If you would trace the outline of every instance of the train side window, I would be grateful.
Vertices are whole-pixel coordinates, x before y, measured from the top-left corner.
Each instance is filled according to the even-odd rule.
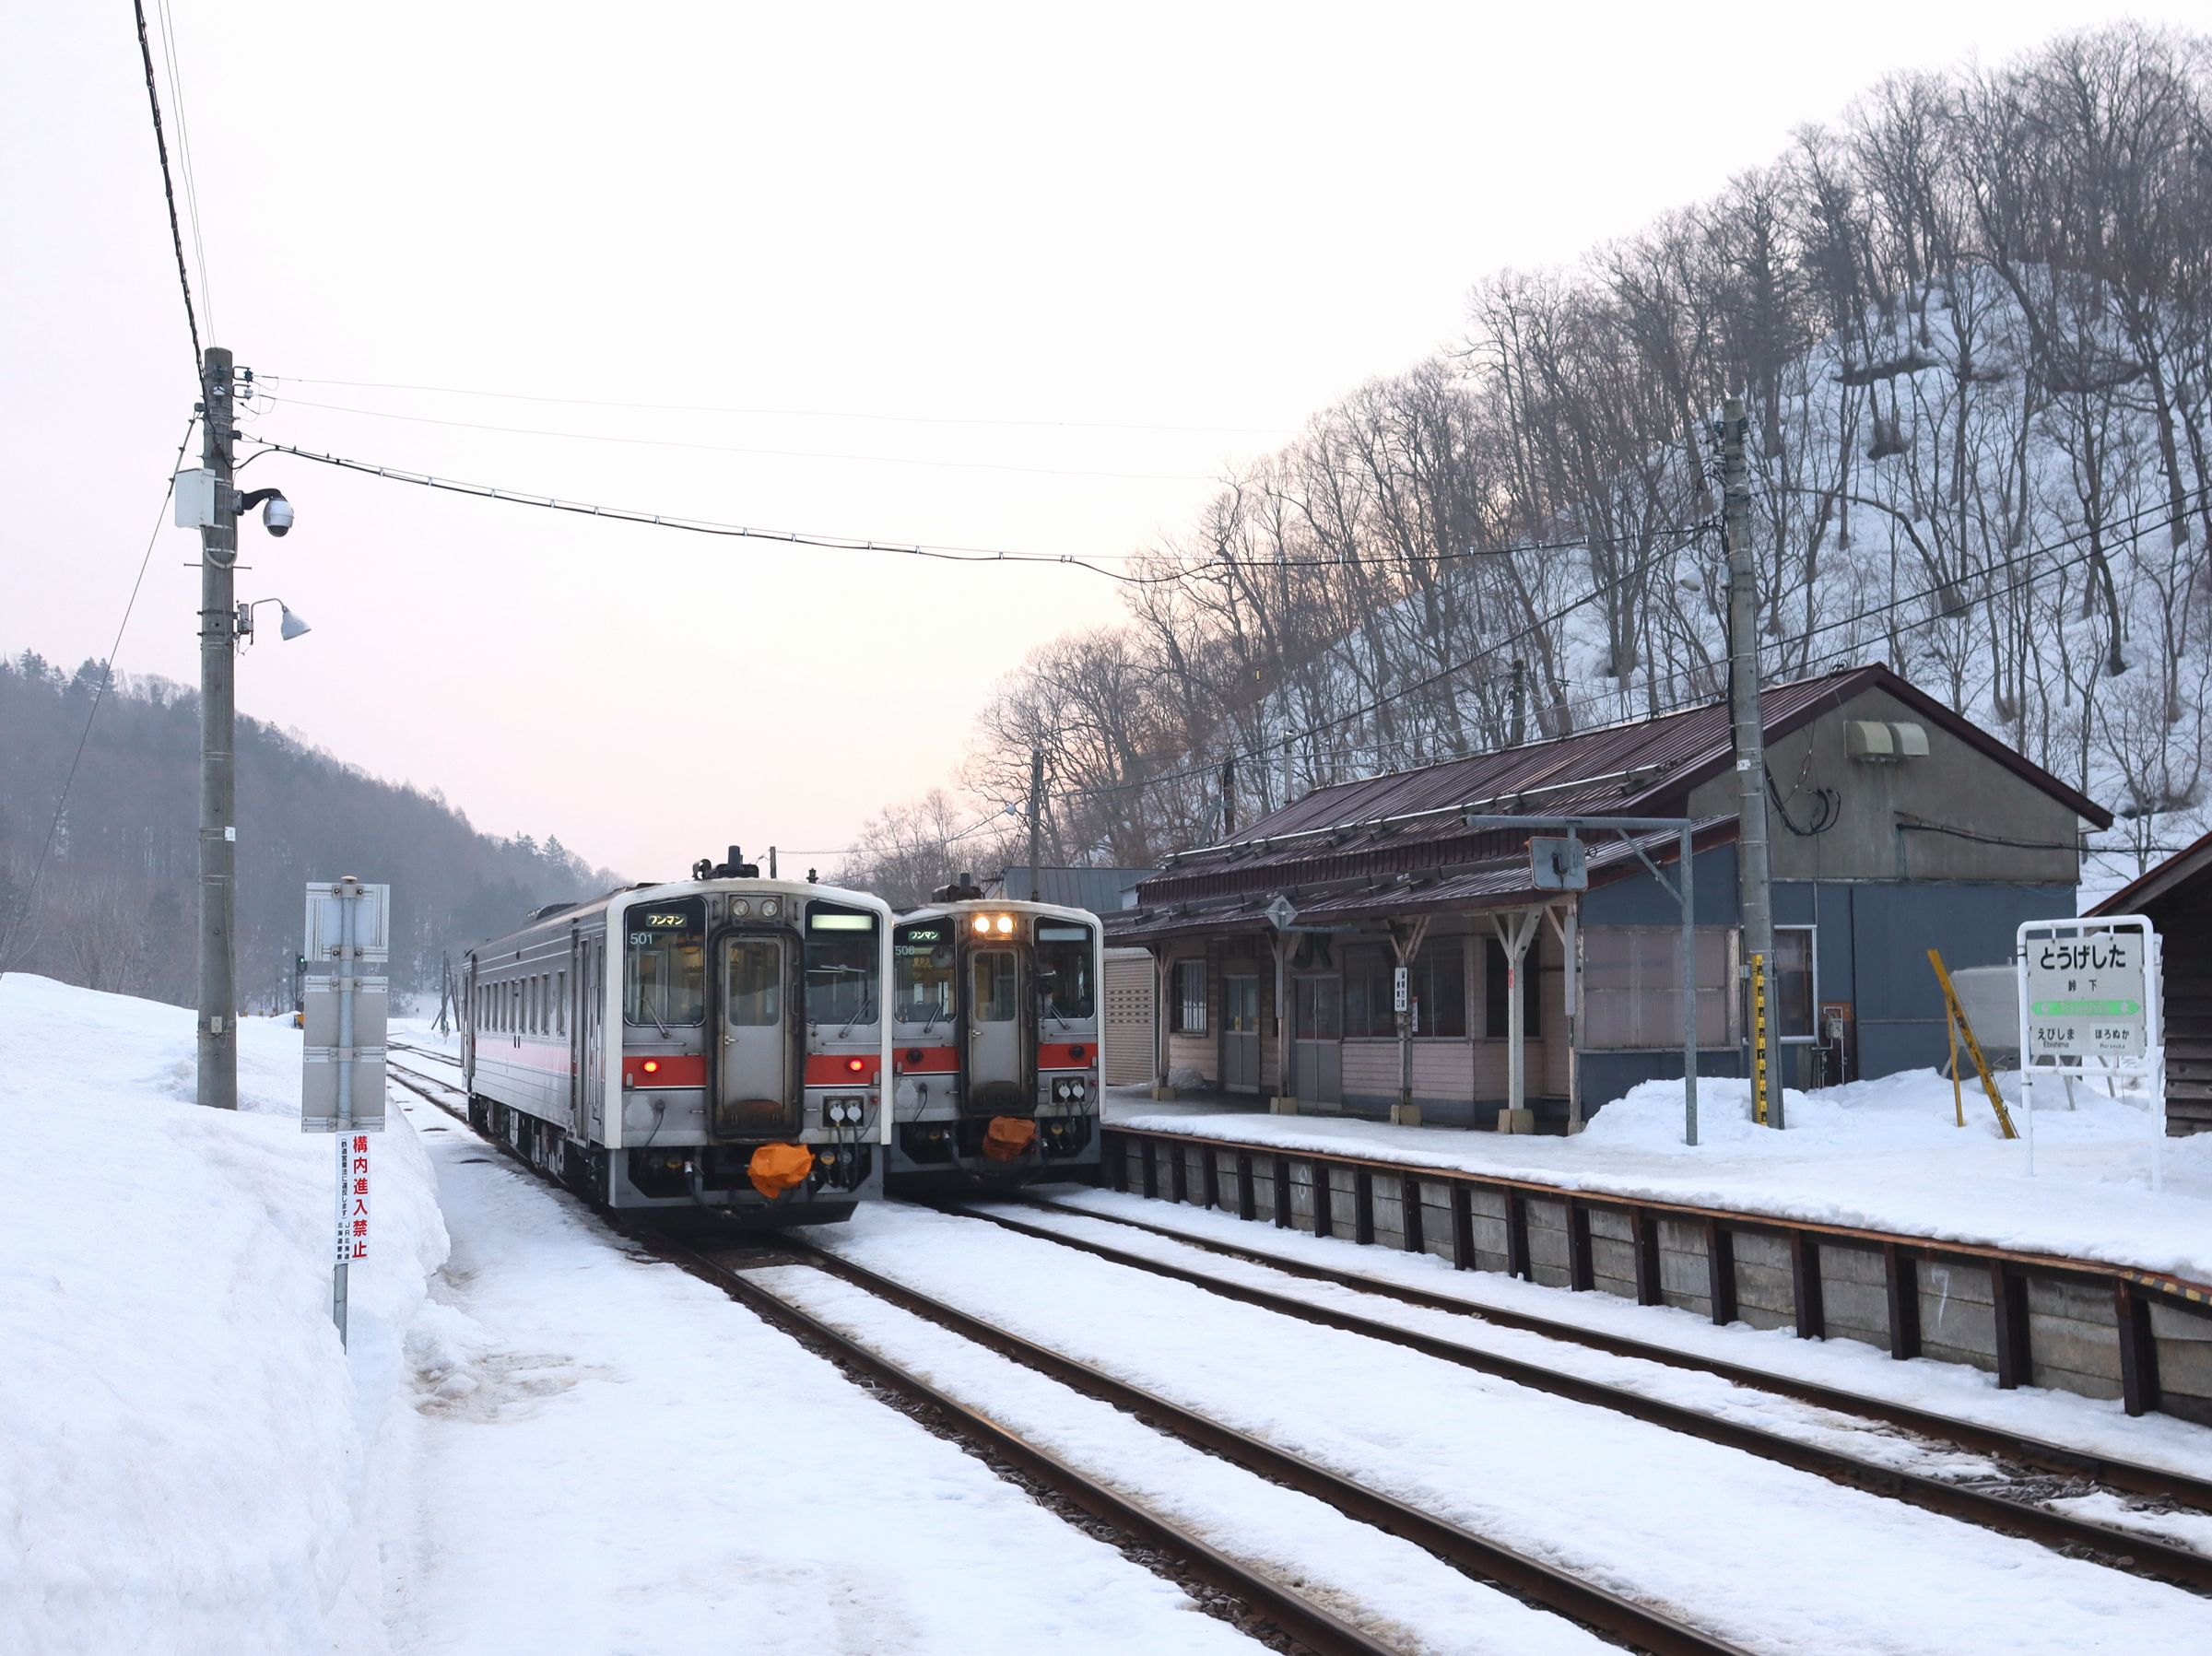
[[[902,1023],[934,1024],[950,1018],[955,988],[956,971],[950,921],[940,919],[900,925],[894,933],[895,1019]]]
[[[874,1024],[878,1018],[880,933],[876,913],[819,900],[808,904],[805,952],[805,1016],[810,1023]]]
[[[555,1033],[564,1035],[568,1032],[567,973],[564,969],[555,975]]]
[[[1088,1020],[1094,1016],[1093,934],[1089,926],[1073,922],[1040,922],[1036,929],[1036,958],[1043,1007],[1048,1016],[1063,1022]]]
[[[663,1028],[696,1027],[703,1021],[705,999],[705,922],[703,899],[693,898],[633,909],[627,917],[624,984],[624,1017],[631,1025]]]

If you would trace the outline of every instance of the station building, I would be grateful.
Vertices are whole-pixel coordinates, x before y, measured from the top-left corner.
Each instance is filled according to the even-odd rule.
[[[2170,1136],[2212,1132],[2212,834],[2206,834],[2087,910],[2089,915],[2141,914],[2150,920],[2160,937],[2163,970],[2162,1020],[2167,1068],[2167,1129]]]
[[[1738,793],[1725,700],[1314,791],[1222,843],[1182,850],[1135,889],[1136,905],[1105,916],[1109,945],[1149,953],[1156,986],[1151,1067],[1160,1085],[1272,1100],[1277,1109],[1560,1132],[1639,1082],[1684,1073],[1679,831],[1579,827],[1587,889],[1541,886],[1528,841],[1566,833],[1545,817],[1679,819],[1689,825],[1697,1063],[1700,1075],[1744,1075],[1747,1013],[1735,869]],[[2112,820],[2096,803],[1878,664],[1763,689],[1775,943],[1769,989],[1789,1086],[1820,1086],[1946,1062],[1946,1022],[1927,949],[1957,967],[2007,962],[2018,922],[2075,914],[2083,832]],[[1407,968],[1407,1010],[1397,1013],[1395,968]]]

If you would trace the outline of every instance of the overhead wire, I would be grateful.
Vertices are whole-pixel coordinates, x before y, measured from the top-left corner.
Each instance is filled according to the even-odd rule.
[[[68,798],[86,751],[91,728],[114,676],[116,660],[147,570],[175,486],[175,476],[198,419],[197,414],[189,417],[167,478],[159,509],[106,657],[70,763],[63,780],[50,824],[16,913],[0,941],[0,965],[6,962],[22,924],[31,911],[39,885],[66,809]]]
[[[196,186],[196,173],[183,91],[174,21],[170,0],[158,0],[164,44],[164,56],[179,140],[179,155],[199,278],[201,302],[207,314],[210,335],[218,332],[204,246],[204,221]]]
[[[180,284],[193,347],[193,375],[195,384],[202,381],[204,355],[180,223],[178,205],[156,82],[156,75],[143,0],[133,1],[159,159],[160,164]]]

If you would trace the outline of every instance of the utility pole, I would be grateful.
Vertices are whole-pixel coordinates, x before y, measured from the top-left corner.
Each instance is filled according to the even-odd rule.
[[[232,487],[233,358],[227,348],[209,346],[205,353],[203,374],[203,465],[214,477],[213,522],[201,527],[203,558],[200,617],[201,681],[201,780],[199,938],[197,984],[196,1101],[204,1107],[237,1109],[237,1045],[234,955],[235,863],[234,700],[236,627],[233,568],[237,554],[236,513]]]
[[[1724,524],[1728,570],[1730,687],[1739,815],[1737,851],[1739,912],[1747,957],[1756,957],[1771,982],[1774,966],[1770,849],[1758,652],[1756,589],[1750,542],[1750,498],[1747,452],[1747,420],[1742,397],[1730,395],[1724,404],[1720,437],[1724,462]],[[1762,1066],[1769,1089],[1768,1122],[1777,1129],[1784,1126],[1776,1032],[1770,1019],[1766,1029],[1752,1033],[1751,1070],[1755,1081]]]
[[[1509,746],[1522,746],[1525,739],[1526,664],[1524,659],[1517,657],[1512,661],[1511,706]]]
[[[1041,744],[1032,746],[1029,817],[1030,902],[1041,901],[1041,874],[1039,866],[1041,840],[1041,820],[1044,787],[1044,755]]]
[[[1235,781],[1236,761],[1233,750],[1223,758],[1220,778],[1222,821],[1222,837],[1225,841],[1233,840],[1235,832]]]

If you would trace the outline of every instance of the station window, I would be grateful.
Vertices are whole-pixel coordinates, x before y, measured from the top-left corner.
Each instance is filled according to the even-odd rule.
[[[956,969],[951,921],[942,918],[899,926],[894,933],[895,1020],[901,1023],[929,1025],[950,1018],[955,992]]]
[[[1297,1040],[1335,1040],[1343,1037],[1341,981],[1335,974],[1295,977],[1292,981],[1294,1036]]]
[[[705,995],[704,900],[694,898],[634,908],[626,919],[624,1013],[627,1023],[665,1029],[680,1026],[696,1027],[703,1021]]]
[[[1582,1027],[1578,1037],[1584,1047],[1600,1050],[1680,1049],[1683,1036],[1679,982],[1680,930],[1676,927],[1593,927],[1583,929]],[[1700,927],[1694,934],[1697,1036],[1700,1047],[1716,1048],[1734,1045],[1739,1029],[1737,991],[1730,971],[1732,934],[1726,929]]]
[[[1485,940],[1485,1035],[1491,1039],[1506,1039],[1511,1031],[1509,964],[1503,944],[1494,936]],[[1540,1039],[1542,1034],[1540,959],[1543,940],[1540,932],[1531,936],[1523,958],[1524,981],[1523,1034],[1525,1039]]]
[[[1064,1022],[1089,1020],[1095,1014],[1095,986],[1092,981],[1094,952],[1092,928],[1080,922],[1040,922],[1036,929],[1036,958],[1041,1004],[1047,1016]]]
[[[1173,1033],[1204,1035],[1207,1030],[1207,967],[1205,959],[1186,959],[1175,962],[1172,970],[1172,992],[1170,1002],[1171,1016],[1171,1028]]]
[[[1393,951],[1377,944],[1348,946],[1343,951],[1343,1018],[1347,1039],[1391,1037],[1396,1034]]]
[[[808,904],[806,940],[806,1017],[811,1023],[871,1024],[877,1020],[879,991],[878,917],[871,911],[819,901]]]

